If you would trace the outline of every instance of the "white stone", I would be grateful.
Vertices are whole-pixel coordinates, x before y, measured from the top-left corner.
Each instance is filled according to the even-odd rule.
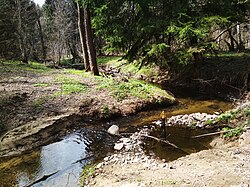
[[[116,143],[114,147],[115,150],[121,150],[124,146],[124,144],[122,143]]]
[[[112,125],[108,130],[107,132],[110,134],[114,135],[118,135],[119,133],[119,127],[116,125]]]

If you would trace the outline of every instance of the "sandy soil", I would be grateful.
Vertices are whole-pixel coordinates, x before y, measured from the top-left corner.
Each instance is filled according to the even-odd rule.
[[[104,187],[108,186],[111,187],[140,187],[177,186],[192,186],[199,187],[203,186],[216,187],[224,187],[229,186],[246,187],[250,186],[250,131],[248,131],[243,134],[239,140],[225,144],[222,139],[218,138],[211,143],[214,148],[209,150],[206,150],[183,157],[171,162],[167,163],[161,160],[153,159],[147,164],[140,162],[136,162],[125,164],[104,164],[97,172],[96,176],[90,180],[90,183],[85,186]]]

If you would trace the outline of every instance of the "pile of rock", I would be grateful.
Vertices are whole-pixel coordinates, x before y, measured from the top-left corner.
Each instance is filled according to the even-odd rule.
[[[145,154],[142,148],[144,144],[143,139],[150,133],[150,129],[146,127],[144,128],[138,132],[133,133],[130,137],[126,138],[120,138],[118,142],[115,144],[114,148],[116,151],[116,153],[112,155],[108,156],[104,158],[103,162],[99,163],[97,166],[98,169],[105,165],[115,164],[124,165],[134,163],[142,163],[144,168],[150,168],[159,167],[159,165],[156,160],[152,157]],[[161,167],[166,167],[166,166],[165,162],[164,164],[163,162]]]
[[[167,124],[170,126],[187,126],[191,127],[192,126],[202,128],[206,126],[207,125],[209,125],[209,121],[212,121],[218,118],[218,114],[214,114],[200,113],[191,113],[193,114],[185,115],[179,115],[170,117],[167,121]]]

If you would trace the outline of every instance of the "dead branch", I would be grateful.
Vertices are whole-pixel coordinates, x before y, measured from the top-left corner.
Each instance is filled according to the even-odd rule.
[[[182,151],[183,152],[187,154],[190,154],[188,153],[174,144],[170,142],[167,140],[163,140],[153,136],[147,135],[141,135],[144,137],[153,139],[159,142],[165,143],[177,149]]]
[[[207,80],[201,79],[193,79],[194,81],[198,81],[202,84],[206,84],[212,87],[213,86],[209,83],[215,81],[216,79]]]
[[[177,149],[182,151],[183,152],[187,154],[190,154],[188,153],[179,147],[172,143],[167,140],[163,140],[153,136],[147,135],[140,135],[143,137],[150,138],[155,140],[159,142],[165,143]],[[119,135],[131,135],[134,133],[122,133]]]
[[[42,177],[35,181],[25,186],[26,187],[30,187],[36,184],[46,180],[50,177],[58,173],[59,171],[59,170],[55,172],[47,175],[42,176]]]
[[[235,24],[226,29],[221,32],[220,33],[214,40],[215,41],[219,38],[225,33],[231,29],[237,26],[238,25],[240,24],[238,23],[236,24]]]
[[[199,135],[191,137],[193,138],[197,138],[209,136],[220,134],[221,134],[233,131],[233,129],[228,130],[222,131],[210,133]],[[245,131],[250,129],[250,127],[245,127],[244,129]]]

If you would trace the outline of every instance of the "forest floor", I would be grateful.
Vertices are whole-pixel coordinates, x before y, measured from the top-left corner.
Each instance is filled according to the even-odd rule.
[[[126,116],[147,108],[148,109],[154,105],[169,105],[175,102],[175,98],[165,91],[157,87],[142,81],[135,79],[120,77],[119,76],[113,77],[103,73],[103,76],[96,77],[90,74],[80,70],[66,69],[52,69],[37,63],[31,63],[27,65],[17,62],[8,62],[0,61],[0,135],[2,134],[0,145],[0,156],[6,155],[15,154],[19,151],[23,151],[38,146],[42,143],[48,143],[45,141],[51,141],[52,137],[75,125],[94,120],[99,120],[119,116]]]

